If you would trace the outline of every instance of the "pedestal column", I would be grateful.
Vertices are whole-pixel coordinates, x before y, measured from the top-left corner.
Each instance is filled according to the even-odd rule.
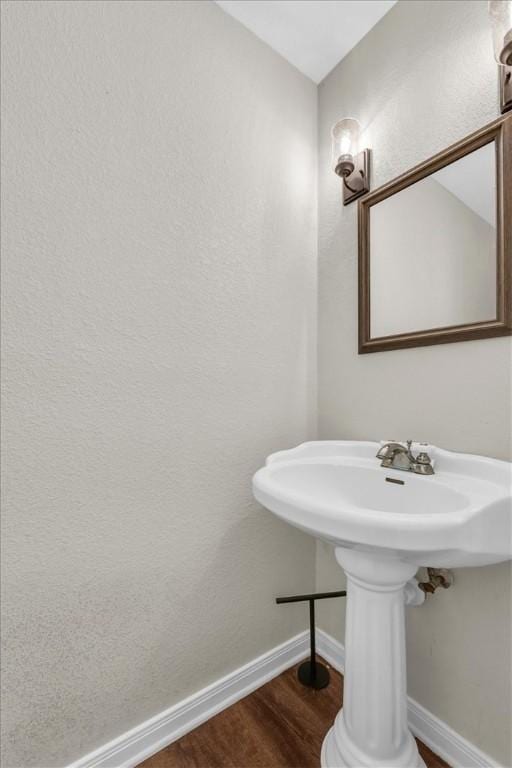
[[[347,575],[347,605],[345,647],[345,667],[343,707],[323,743],[321,759],[322,768],[338,768],[345,766],[352,768],[418,768],[425,765],[419,755],[415,741],[407,725],[406,667],[405,644],[404,589],[406,583],[416,572],[415,566],[402,561],[352,549],[336,548],[336,557]]]

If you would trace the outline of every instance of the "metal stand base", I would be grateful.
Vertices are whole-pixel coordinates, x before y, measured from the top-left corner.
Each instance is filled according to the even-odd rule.
[[[313,688],[317,690],[324,688],[329,684],[330,678],[328,669],[322,664],[316,661],[312,664],[309,660],[302,663],[298,669],[297,675],[300,682],[305,686]]]
[[[322,664],[316,661],[315,618],[315,601],[319,599],[325,599],[337,597],[346,597],[346,590],[326,593],[319,593],[276,598],[276,604],[295,602],[309,601],[310,625],[310,659],[299,666],[298,673],[298,680],[305,686],[318,690],[324,688],[329,684],[330,676],[326,667]]]

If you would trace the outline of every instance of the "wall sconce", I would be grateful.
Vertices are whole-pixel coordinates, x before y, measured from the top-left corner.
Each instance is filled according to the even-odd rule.
[[[350,118],[346,118],[337,122],[332,129],[332,159],[333,169],[343,180],[343,204],[346,205],[369,191],[370,155],[370,149],[359,150],[360,134],[360,126],[357,120]]]
[[[492,28],[495,57],[499,65],[500,75],[500,102],[501,114],[512,109],[512,0],[490,0],[488,7]]]

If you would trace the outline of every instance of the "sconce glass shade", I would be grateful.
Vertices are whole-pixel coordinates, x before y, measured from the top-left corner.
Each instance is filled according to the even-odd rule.
[[[490,0],[488,7],[491,20],[494,46],[494,54],[497,61],[500,65],[512,66],[512,0]]]
[[[332,163],[333,169],[339,176],[348,176],[354,169],[354,164],[353,159],[359,151],[360,127],[358,121],[353,118],[346,118],[337,122],[332,129]]]

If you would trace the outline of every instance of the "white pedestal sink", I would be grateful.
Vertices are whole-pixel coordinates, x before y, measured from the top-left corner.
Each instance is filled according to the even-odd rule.
[[[347,575],[347,609],[345,645],[344,705],[323,743],[321,759],[322,768],[357,767],[415,768],[424,765],[407,724],[404,606],[404,588],[419,566],[456,567],[492,564],[512,558],[512,467],[508,462],[436,449],[430,452],[435,464],[435,475],[425,476],[381,467],[375,456],[380,445],[372,442],[333,441],[304,443],[296,448],[271,455],[253,478],[253,494],[263,505],[290,524],[336,545],[336,558]]]

